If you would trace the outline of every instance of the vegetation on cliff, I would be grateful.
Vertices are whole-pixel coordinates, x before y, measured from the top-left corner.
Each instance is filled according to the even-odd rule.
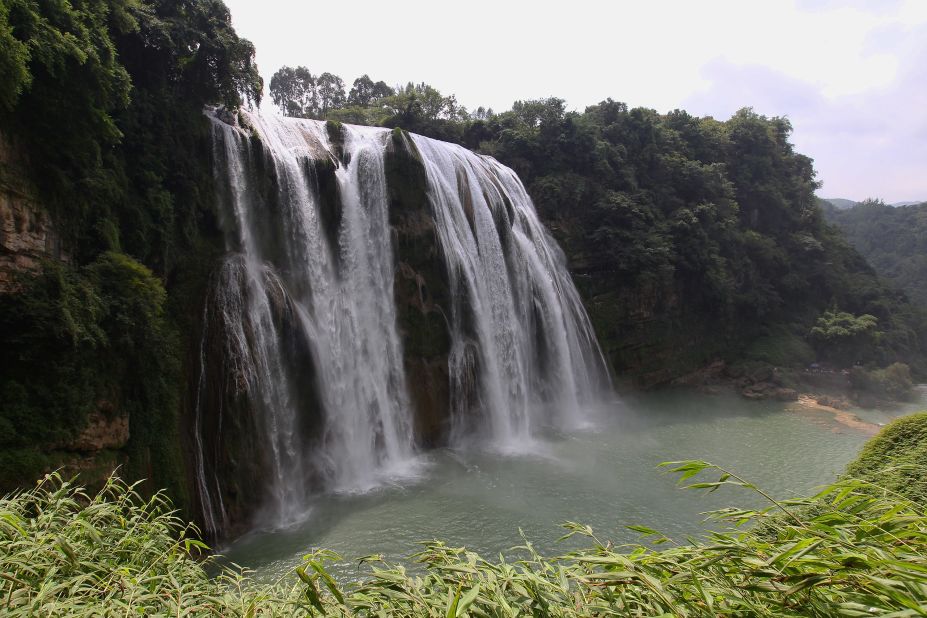
[[[128,475],[153,479],[157,487],[169,487],[173,499],[183,506],[185,493],[178,438],[183,354],[202,300],[202,288],[214,255],[221,251],[213,215],[212,172],[204,104],[238,105],[260,99],[262,84],[253,61],[254,47],[235,35],[227,8],[218,0],[110,0],[106,2],[13,0],[0,6],[0,132],[26,164],[40,193],[35,197],[49,210],[69,260],[45,265],[41,273],[22,272],[15,292],[0,295],[0,394],[0,426],[5,429],[0,447],[0,488],[11,489],[36,476],[42,468],[61,461],[55,451],[65,447],[90,412],[129,417]]]
[[[897,472],[923,456],[925,414],[895,423],[871,443],[849,472],[864,478],[844,478],[809,498],[777,501],[733,473],[697,460],[667,464],[691,490],[732,486],[758,493],[768,505],[760,510],[727,509],[712,514],[721,529],[680,546],[645,526],[630,526],[645,538],[642,544],[615,547],[585,525],[566,523],[566,535],[587,538],[590,547],[555,558],[541,557],[527,540],[512,556],[488,559],[438,541],[428,542],[414,558],[420,567],[412,570],[371,555],[360,560],[361,574],[351,583],[338,582],[325,569],[331,552],[315,551],[293,573],[275,584],[262,584],[227,568],[212,579],[196,557],[204,548],[191,528],[169,512],[170,504],[161,496],[145,500],[119,480],[112,480],[94,497],[57,477],[49,477],[34,489],[0,501],[0,602],[6,615],[163,614],[190,616],[317,615],[348,616],[658,616],[916,616],[927,610],[927,523],[921,487],[914,491]],[[891,459],[887,468],[878,459],[887,453]]]
[[[839,209],[830,204],[822,204],[825,218],[845,233],[849,241],[867,260],[881,277],[904,292],[915,302],[923,306],[927,305],[927,204],[900,206],[887,205],[880,200],[866,200],[850,208]]]

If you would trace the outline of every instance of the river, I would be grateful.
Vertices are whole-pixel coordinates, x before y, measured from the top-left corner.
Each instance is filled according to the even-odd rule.
[[[327,494],[316,498],[300,523],[278,530],[257,530],[220,549],[226,560],[255,570],[258,578],[271,579],[289,573],[305,553],[319,547],[336,551],[346,559],[334,570],[350,579],[357,558],[377,552],[392,560],[408,559],[422,541],[438,539],[493,557],[522,543],[519,530],[545,555],[568,551],[578,541],[558,542],[565,520],[591,525],[600,537],[621,543],[639,539],[626,525],[645,525],[678,540],[706,531],[705,512],[726,506],[762,506],[762,499],[748,491],[726,488],[711,494],[678,488],[675,478],[657,469],[660,461],[702,459],[729,468],[779,499],[801,495],[833,480],[857,454],[872,432],[846,424],[832,414],[786,403],[748,401],[734,394],[706,395],[671,390],[623,397],[609,405],[588,428],[571,434],[546,436],[520,454],[440,449],[423,454],[416,476],[360,494]],[[864,421],[881,424],[896,416],[927,407],[927,390],[921,387],[917,402],[889,411],[851,411]]]

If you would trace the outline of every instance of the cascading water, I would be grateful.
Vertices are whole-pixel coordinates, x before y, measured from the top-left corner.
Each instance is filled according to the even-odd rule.
[[[386,171],[387,152],[398,135],[383,129],[327,125],[321,122],[242,114],[247,129],[212,118],[220,222],[226,236],[227,255],[216,273],[204,312],[194,419],[196,487],[207,532],[218,534],[258,500],[270,522],[295,520],[306,510],[312,490],[366,490],[414,465],[417,405],[410,396],[409,353],[404,353],[402,338],[415,335],[397,326],[407,306],[397,307],[397,236],[401,235],[391,219],[391,183],[404,183],[404,177]],[[449,345],[440,357],[445,381],[446,441],[459,444],[474,440],[504,448],[522,443],[545,426],[571,428],[582,422],[582,405],[601,393],[605,379],[604,363],[559,249],[540,224],[525,190],[511,169],[456,146],[417,136],[399,138],[427,179],[427,212],[418,213],[427,221],[448,292],[439,311]]]
[[[452,289],[453,343],[449,360],[457,440],[477,432],[504,449],[523,445],[539,426],[552,425],[569,429],[584,424],[584,406],[601,394],[607,374],[590,322],[564,264],[562,253],[539,221],[530,198],[514,172],[489,157],[479,156],[461,147],[413,135],[427,172],[430,198]],[[474,427],[471,419],[488,417],[488,427]]]

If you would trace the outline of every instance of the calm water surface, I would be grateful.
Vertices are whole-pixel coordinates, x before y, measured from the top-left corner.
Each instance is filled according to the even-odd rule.
[[[624,398],[607,409],[591,429],[575,434],[549,437],[532,446],[528,455],[503,455],[485,452],[441,450],[426,453],[419,478],[363,494],[320,496],[303,521],[285,530],[258,530],[219,550],[232,562],[254,569],[261,578],[273,578],[289,572],[309,550],[321,547],[336,550],[346,561],[334,570],[350,578],[356,558],[377,552],[397,561],[415,552],[419,542],[437,538],[491,557],[520,544],[519,529],[544,553],[557,554],[576,546],[556,541],[564,532],[559,523],[575,520],[592,526],[599,537],[624,542],[639,538],[623,526],[641,523],[680,540],[706,530],[703,512],[726,506],[758,506],[763,502],[750,493],[727,488],[710,495],[678,489],[674,479],[656,468],[661,461],[699,458],[727,467],[779,498],[800,495],[833,480],[869,438],[864,432],[838,423],[832,415],[775,402],[751,402],[732,394],[710,396],[671,391]],[[922,388],[918,402],[893,411],[853,411],[866,421],[884,423],[901,414],[926,407],[927,393]]]

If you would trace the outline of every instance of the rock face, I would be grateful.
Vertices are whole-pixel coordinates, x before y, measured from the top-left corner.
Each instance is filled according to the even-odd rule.
[[[105,413],[100,409],[89,414],[85,426],[77,436],[66,444],[62,445],[62,450],[89,453],[110,449],[114,450],[123,449],[129,442],[129,417],[109,410]],[[101,408],[108,408],[107,402],[101,402]]]
[[[61,247],[60,240],[48,215],[36,200],[34,188],[29,185],[23,167],[24,163],[8,141],[0,134],[0,293],[8,291],[15,287],[15,273],[37,269],[42,258],[66,259]]]
[[[450,388],[448,369],[448,358],[451,342],[448,318],[450,298],[447,284],[448,278],[437,241],[437,233],[427,198],[427,179],[423,164],[414,144],[405,133],[398,130],[392,134],[386,152],[385,168],[390,202],[390,225],[393,236],[397,262],[395,289],[400,335],[404,343],[404,367],[415,414],[418,443],[435,446],[445,440],[449,431],[448,404]]]

